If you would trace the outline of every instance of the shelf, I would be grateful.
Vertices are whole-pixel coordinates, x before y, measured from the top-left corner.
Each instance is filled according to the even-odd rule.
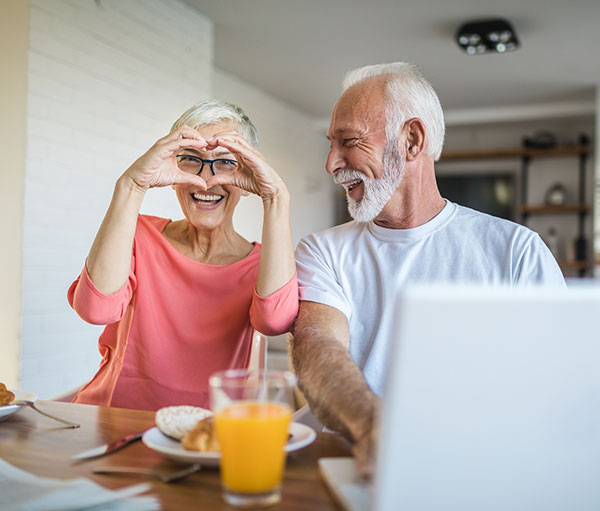
[[[559,214],[582,213],[589,213],[589,208],[587,205],[575,204],[558,205],[554,206],[543,204],[539,204],[535,205],[521,205],[518,207],[519,213],[524,214]]]
[[[546,149],[521,147],[486,150],[444,152],[440,157],[440,162],[476,160],[515,159],[520,160],[521,169],[520,174],[520,196],[518,210],[521,216],[520,221],[525,226],[530,215],[555,215],[576,214],[578,225],[577,229],[578,239],[585,239],[585,228],[586,216],[591,210],[589,206],[585,204],[586,167],[589,157],[593,151],[591,145],[564,145]],[[575,203],[553,206],[545,204],[530,204],[528,200],[528,185],[530,168],[533,158],[565,158],[568,157],[578,157],[578,195]],[[568,261],[564,260],[557,262],[562,270],[574,270],[578,272],[579,277],[584,277],[591,267],[587,261]]]
[[[579,155],[588,155],[591,151],[591,146],[566,146],[547,149],[521,148],[512,148],[491,150],[471,151],[462,151],[446,152],[441,155],[440,161],[464,160],[475,159],[510,158],[535,157],[561,157]]]
[[[587,261],[575,261],[559,260],[558,263],[560,268],[562,269],[585,270],[587,270],[589,265]]]

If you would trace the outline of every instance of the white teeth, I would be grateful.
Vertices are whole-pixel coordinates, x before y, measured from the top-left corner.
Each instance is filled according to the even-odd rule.
[[[218,195],[208,195],[197,193],[193,193],[193,198],[197,200],[208,201],[214,201],[218,200],[222,198],[222,196]]]
[[[362,182],[360,179],[352,181],[344,183],[343,182],[343,186],[347,188],[350,188]]]

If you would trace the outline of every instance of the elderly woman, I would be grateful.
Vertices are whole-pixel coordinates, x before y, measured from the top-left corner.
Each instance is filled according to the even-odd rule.
[[[90,323],[107,325],[99,339],[99,348],[102,358],[98,372],[78,393],[73,402],[140,409],[155,410],[163,406],[184,404],[208,407],[208,376],[216,370],[248,367],[253,329],[272,336],[288,331],[297,313],[298,299],[292,238],[289,217],[289,195],[285,184],[256,149],[257,137],[255,127],[238,106],[208,99],[192,107],[175,122],[169,135],[159,140],[118,179],[109,208],[94,241],[81,274],[68,291],[69,303],[82,318]],[[250,243],[234,230],[232,216],[241,196],[253,192],[261,197],[264,209],[262,244]],[[138,214],[144,197],[149,188],[173,186],[185,218],[178,221]]]

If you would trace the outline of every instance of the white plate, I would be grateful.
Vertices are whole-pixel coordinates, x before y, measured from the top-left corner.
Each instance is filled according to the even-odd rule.
[[[10,415],[17,412],[25,406],[10,405],[0,406],[0,421],[3,420]],[[16,395],[14,399],[19,400],[25,400],[34,401],[38,398],[35,394],[18,390],[14,390],[8,389]]]
[[[204,466],[219,466],[220,453],[216,452],[202,452],[186,450],[181,445],[181,443],[162,434],[157,427],[153,427],[144,433],[142,440],[145,445],[150,448],[161,453],[167,457],[174,460],[187,463],[198,463]],[[294,451],[302,448],[308,445],[314,441],[316,437],[315,431],[310,427],[300,423],[292,422],[289,428],[289,432],[292,436],[284,448],[286,452]]]

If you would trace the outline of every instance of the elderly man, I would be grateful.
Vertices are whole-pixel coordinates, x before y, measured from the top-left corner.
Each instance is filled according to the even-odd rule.
[[[399,290],[411,282],[468,282],[511,285],[542,284],[564,285],[564,279],[553,257],[538,235],[523,226],[484,214],[447,201],[439,194],[433,166],[441,154],[444,136],[443,113],[435,91],[414,66],[405,62],[364,67],[350,72],[344,83],[344,91],[333,109],[328,134],[330,149],[325,169],[346,191],[349,210],[355,221],[307,237],[299,243],[296,253],[301,302],[299,315],[294,328],[292,355],[300,386],[316,414],[327,426],[344,434],[354,443],[354,455],[363,474],[368,476],[372,468],[378,412],[389,344],[394,341],[391,305]]]

